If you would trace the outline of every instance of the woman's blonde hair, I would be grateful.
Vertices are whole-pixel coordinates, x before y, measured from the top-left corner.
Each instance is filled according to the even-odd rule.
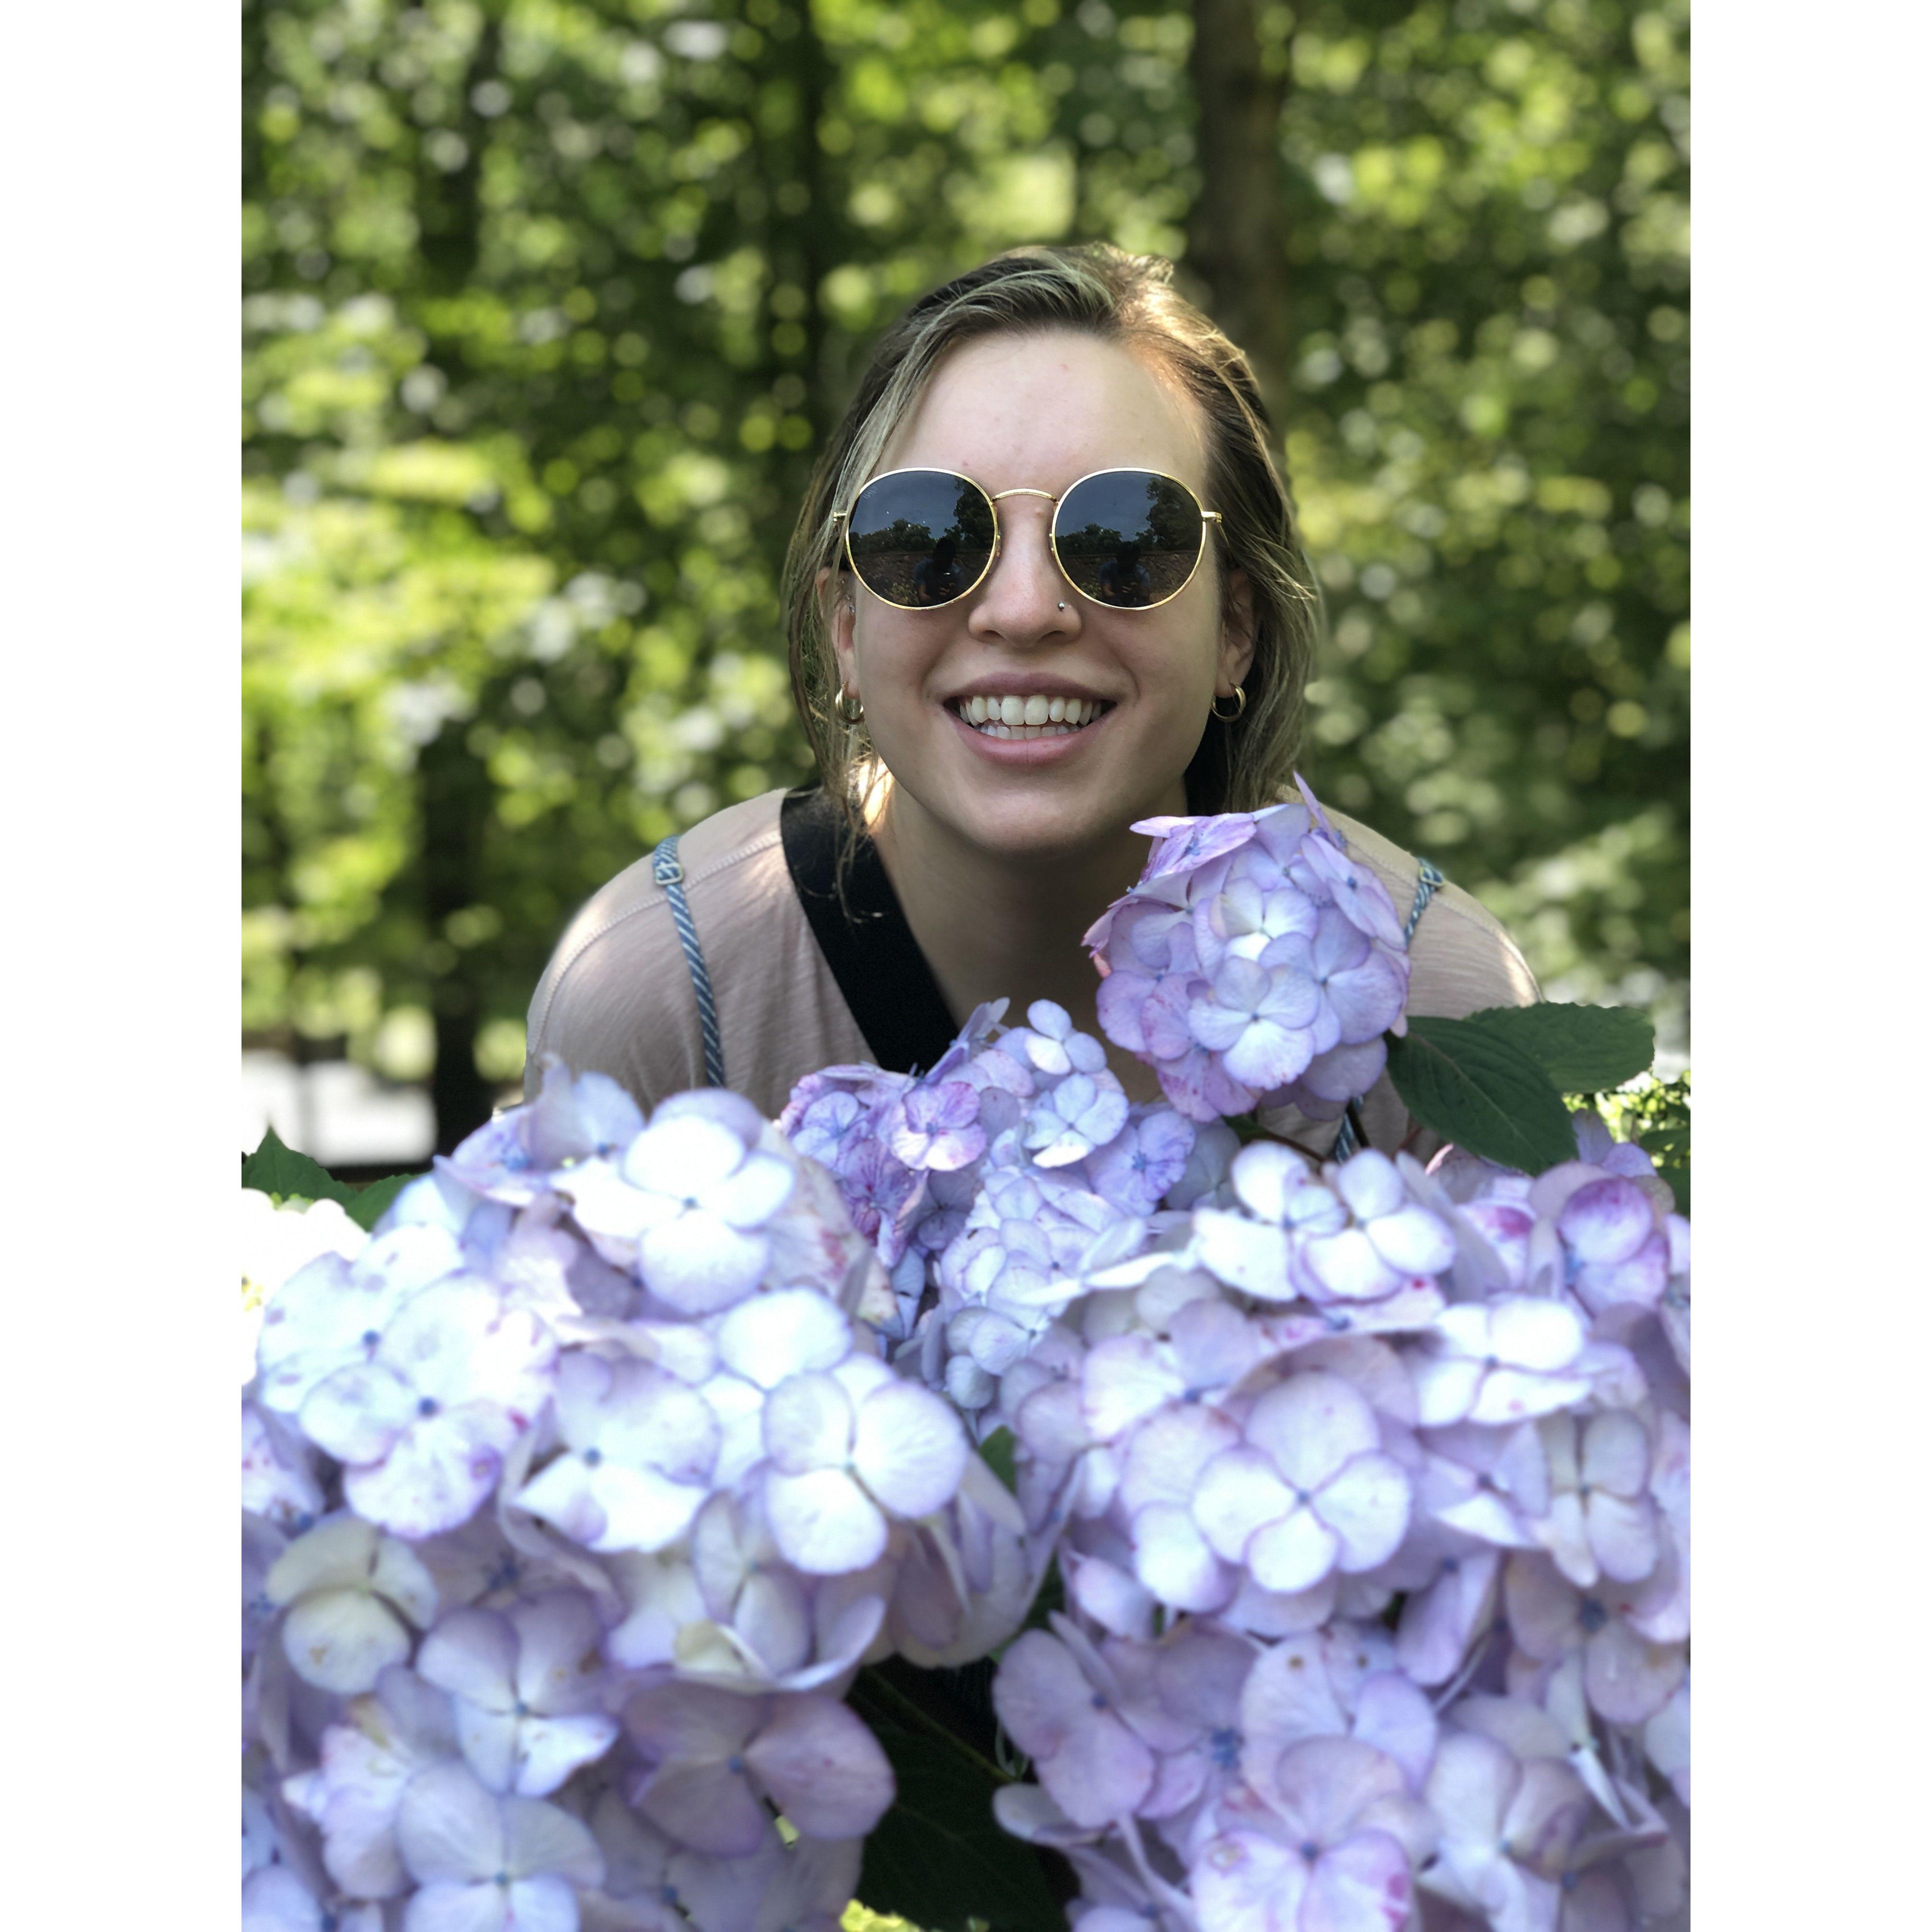
[[[1156,364],[1200,406],[1208,429],[1208,504],[1222,514],[1215,541],[1226,604],[1231,568],[1243,571],[1250,587],[1253,659],[1243,682],[1247,702],[1238,718],[1209,725],[1185,775],[1189,810],[1197,814],[1252,810],[1274,802],[1298,750],[1318,602],[1260,394],[1244,356],[1216,326],[1173,288],[1168,261],[1098,244],[1020,248],[1001,255],[923,296],[880,338],[844,417],[816,464],[788,554],[784,584],[792,692],[827,791],[857,827],[860,775],[869,752],[863,726],[844,719],[837,701],[840,680],[818,584],[823,571],[847,571],[834,510],[848,507],[919,402],[942,358],[964,342],[988,336],[1067,329],[1122,345]]]

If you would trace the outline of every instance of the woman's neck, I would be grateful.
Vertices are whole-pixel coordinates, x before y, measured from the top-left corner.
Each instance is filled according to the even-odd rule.
[[[872,818],[872,832],[902,909],[957,1024],[984,1000],[1009,998],[1008,1024],[1022,1024],[1027,1005],[1043,998],[1065,1007],[1078,1030],[1100,1037],[1095,1002],[1100,977],[1081,940],[1094,920],[1138,880],[1150,848],[1145,836],[1127,830],[1079,852],[1022,859],[989,852],[959,838],[901,792],[889,796]],[[1159,1085],[1144,1064],[1109,1045],[1109,1063],[1134,1100],[1156,1098]]]

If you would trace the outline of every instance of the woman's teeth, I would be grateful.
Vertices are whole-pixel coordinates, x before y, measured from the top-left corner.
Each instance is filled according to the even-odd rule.
[[[1042,736],[1070,735],[1093,720],[1105,706],[1096,700],[1036,694],[1028,697],[976,695],[956,701],[954,708],[964,720],[988,735],[1004,738],[1032,739]]]

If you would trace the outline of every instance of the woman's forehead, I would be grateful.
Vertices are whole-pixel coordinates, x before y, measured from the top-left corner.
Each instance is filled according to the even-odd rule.
[[[1069,330],[978,338],[952,351],[937,368],[920,403],[886,447],[877,471],[925,466],[951,469],[970,476],[992,491],[1021,487],[1059,491],[1080,476],[1098,469],[1143,466],[1174,476],[1198,491],[1205,483],[1206,453],[1199,413],[1190,400],[1142,358],[1117,344]]]

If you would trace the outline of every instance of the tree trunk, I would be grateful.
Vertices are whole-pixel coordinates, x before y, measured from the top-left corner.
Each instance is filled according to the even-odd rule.
[[[501,22],[494,13],[485,16],[466,71],[454,128],[465,143],[465,157],[457,169],[446,173],[423,157],[418,160],[415,202],[419,224],[418,250],[433,285],[440,292],[452,293],[464,290],[475,272],[480,252],[481,178],[489,124],[473,104],[476,90],[483,82],[497,77],[502,33]]]
[[[1248,356],[1265,400],[1278,422],[1290,353],[1286,207],[1280,131],[1287,87],[1285,68],[1270,72],[1264,68],[1258,24],[1258,0],[1193,0],[1194,35],[1189,63],[1198,111],[1196,148],[1202,184],[1187,224],[1186,266],[1204,286],[1208,311]]]
[[[466,742],[470,721],[453,718],[422,751],[418,768],[425,944],[435,1040],[432,1092],[437,1150],[447,1153],[491,1116],[495,1094],[476,1066],[475,1048],[484,1005],[475,952],[452,944],[447,929],[450,915],[478,904],[483,896],[482,844],[491,799],[488,775]]]

